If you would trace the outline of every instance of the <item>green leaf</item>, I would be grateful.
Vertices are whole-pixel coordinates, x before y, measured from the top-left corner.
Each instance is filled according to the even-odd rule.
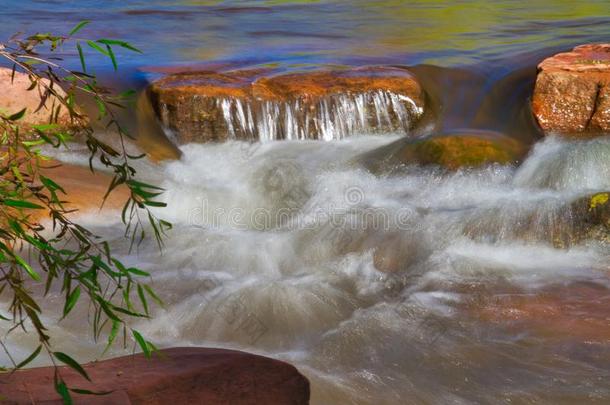
[[[51,191],[55,191],[58,190],[66,194],[64,189],[52,180],[42,175],[40,175],[41,182]]]
[[[14,252],[13,254],[15,260],[21,267],[25,269],[32,279],[36,281],[40,281],[40,276],[37,272],[33,270],[29,264],[22,258],[16,254]]]
[[[82,68],[84,73],[86,73],[86,66],[84,54],[81,46],[79,42],[77,42],[76,45],[78,52],[81,65]]]
[[[45,250],[56,252],[56,249],[45,241],[34,238],[28,234],[24,234],[22,237],[32,245],[36,248],[41,251],[47,251]]]
[[[23,141],[21,142],[24,146],[29,147],[41,145],[47,143],[47,141],[43,139],[38,139],[40,140],[32,141]]]
[[[42,345],[39,345],[37,349],[32,353],[26,359],[21,362],[16,366],[15,365],[15,369],[19,369],[23,367],[29,363],[36,358],[39,354],[42,348]]]
[[[80,296],[81,290],[80,291],[80,286],[78,286],[69,294],[64,307],[63,313],[63,317],[67,316],[68,314],[73,308],[77,302]]]
[[[113,308],[114,310],[123,314],[128,315],[132,317],[148,318],[149,317],[145,314],[134,312],[124,308],[117,306],[113,306]]]
[[[148,294],[152,297],[159,306],[163,307],[164,305],[163,301],[160,299],[152,289],[152,288],[147,285],[143,285],[143,287]]]
[[[144,309],[145,314],[148,316],[149,314],[149,310],[148,305],[144,291],[141,285],[138,284],[137,287],[137,292],[141,302]]]
[[[162,202],[148,201],[144,201],[143,204],[147,206],[156,207],[167,207],[167,204]]]
[[[8,120],[12,121],[16,121],[20,119],[25,115],[27,108],[24,108],[18,112],[13,114],[8,117]]]
[[[166,190],[162,188],[157,186],[141,182],[134,180],[129,180],[125,183],[132,187],[138,188],[146,188],[159,190],[163,191]]]
[[[110,56],[109,55],[105,49],[104,51],[104,49],[94,42],[90,40],[87,40],[86,42],[90,47],[106,56]]]
[[[71,36],[73,35],[79,31],[85,26],[91,22],[90,20],[84,20],[80,22],[69,32],[69,34],[67,35]]]
[[[103,354],[105,354],[108,349],[110,348],[116,337],[118,333],[119,328],[121,324],[120,322],[113,320],[112,322],[112,326],[111,331],[108,337],[107,344],[104,350]]]
[[[162,194],[162,192],[152,192],[146,191],[141,188],[137,187],[134,187],[130,189],[139,196],[143,197],[144,199],[148,199],[156,197]]]
[[[118,69],[117,61],[110,45],[106,45],[106,48],[113,65],[114,70],[117,71]]]
[[[56,392],[61,396],[63,401],[64,405],[71,405],[74,403],[73,402],[68,389],[65,383],[61,380],[56,378],[55,385]]]
[[[60,361],[76,371],[89,381],[91,381],[88,375],[81,365],[69,356],[67,354],[60,352],[53,352],[54,357],[58,359]]]
[[[128,49],[135,52],[142,53],[144,53],[142,51],[136,48],[130,44],[124,41],[108,39],[99,39],[101,40],[97,40],[97,42],[106,45],[117,45],[126,49]]]
[[[105,314],[112,320],[118,322],[120,322],[120,320],[112,311],[108,305],[108,303],[100,297],[97,297],[97,300]]]
[[[151,355],[150,348],[145,340],[141,335],[139,332],[134,329],[132,329],[132,333],[136,341],[142,350],[145,356],[145,357],[150,358]]]
[[[45,132],[50,130],[54,130],[59,128],[59,125],[55,123],[49,123],[51,124],[46,124],[34,125],[31,127],[42,132]]]
[[[137,275],[146,277],[150,276],[150,273],[144,271],[134,267],[131,267],[127,269],[126,268],[127,272]]]
[[[27,201],[22,200],[6,199],[5,199],[1,201],[3,205],[18,208],[39,209],[44,209],[44,207]]]

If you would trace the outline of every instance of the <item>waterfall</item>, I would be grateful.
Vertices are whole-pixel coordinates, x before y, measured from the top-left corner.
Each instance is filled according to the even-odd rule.
[[[388,91],[378,90],[359,94],[340,94],[332,95],[313,101],[298,99],[283,101],[263,101],[255,99],[220,98],[215,101],[220,117],[224,122],[230,139],[244,139],[265,141],[286,139],[291,140],[319,139],[327,141],[343,139],[357,133],[368,133],[408,131],[414,121],[424,112],[408,97]]]

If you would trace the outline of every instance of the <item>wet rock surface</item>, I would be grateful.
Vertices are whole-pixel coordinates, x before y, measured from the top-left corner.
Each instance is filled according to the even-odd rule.
[[[465,130],[422,138],[410,139],[401,139],[388,145],[364,155],[361,162],[374,173],[387,173],[406,165],[438,166],[444,169],[455,170],[462,168],[475,167],[496,163],[501,164],[509,164],[517,162],[525,156],[526,148],[520,143],[514,139],[501,134],[489,131]]]
[[[75,372],[65,367],[61,367],[61,374],[68,386],[104,392],[111,391],[108,395],[97,396],[72,394],[76,404],[214,404],[241,405],[277,404],[296,405],[309,403],[309,382],[293,366],[280,361],[239,351],[205,348],[174,348],[161,351],[151,359],[147,359],[141,354],[86,364],[85,368],[93,382],[88,382]],[[0,374],[0,394],[5,404],[26,404],[37,403],[62,404],[61,400],[54,389],[53,380],[54,371],[52,367],[20,370],[12,374]]]
[[[406,131],[413,127],[422,114],[425,102],[424,91],[412,75],[404,69],[388,67],[369,67],[334,71],[316,71],[312,72],[274,75],[269,70],[245,70],[222,73],[212,72],[191,72],[172,74],[153,83],[148,90],[152,104],[163,125],[172,132],[177,143],[220,141],[231,139],[255,140],[296,139],[340,139],[356,132]]]
[[[578,199],[569,205],[572,221],[571,225],[572,229],[568,233],[571,237],[571,241],[576,242],[580,242],[588,240],[595,240],[610,243],[610,192],[604,192],[600,193],[595,193]]]
[[[551,342],[568,338],[585,340],[590,344],[607,344],[610,340],[610,324],[607,320],[607,310],[610,299],[609,291],[606,287],[589,283],[573,283],[565,285],[557,285],[534,294],[524,291],[504,291],[493,294],[471,294],[473,300],[467,303],[467,309],[476,317],[491,324],[502,325],[512,331],[527,330],[528,335],[537,338],[545,337]]]
[[[608,86],[610,82],[610,44],[579,45],[570,52],[560,53],[541,62],[538,67],[538,75],[532,101],[532,108],[539,124],[545,133],[560,133],[573,136],[590,136],[604,133],[610,131],[610,90]]]

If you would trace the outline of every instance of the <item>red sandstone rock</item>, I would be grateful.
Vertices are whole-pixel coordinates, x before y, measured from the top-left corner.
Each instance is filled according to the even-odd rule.
[[[583,340],[589,343],[607,344],[610,340],[610,327],[609,316],[610,292],[606,287],[589,284],[559,285],[538,293],[526,292],[504,293],[496,295],[487,295],[483,293],[471,293],[472,301],[468,302],[467,307],[471,314],[477,318],[490,323],[510,326],[518,330],[526,330],[528,335],[541,336],[553,339],[560,339],[571,338]]]
[[[55,112],[60,103],[55,97],[49,96],[43,104],[42,90],[35,88],[28,91],[31,83],[27,74],[15,72],[14,77],[12,69],[4,68],[0,68],[0,112],[7,115],[13,114],[27,108],[25,116],[17,122],[22,126],[27,127],[33,125],[39,125],[51,122],[51,117]],[[70,116],[68,111],[65,107],[60,107],[60,112],[57,118],[58,123],[65,125],[69,125]],[[57,86],[53,88],[61,97],[65,96],[65,92]],[[43,78],[43,83],[50,84],[49,80]]]
[[[560,133],[573,136],[594,135],[610,131],[610,78],[610,44],[576,46],[571,52],[561,53],[545,60],[538,67],[539,71],[532,101],[533,112],[545,133]]]
[[[163,125],[173,133],[178,143],[216,141],[231,139],[333,139],[356,131],[391,130],[410,129],[422,114],[425,96],[421,87],[412,75],[404,69],[388,67],[368,67],[333,71],[319,71],[271,76],[271,70],[239,70],[222,73],[206,71],[171,74],[153,83],[147,90],[154,108]]]
[[[85,368],[92,380],[92,384],[72,370],[62,366],[61,374],[68,386],[98,391],[112,391],[111,395],[97,396],[72,394],[76,404],[127,404],[166,405],[197,404],[224,405],[307,404],[309,400],[309,381],[291,365],[274,359],[232,350],[201,348],[175,348],[163,350],[148,360],[141,354],[87,364]],[[61,404],[60,398],[54,391],[52,366],[17,371],[13,374],[0,374],[0,394],[6,404],[30,404],[34,403]]]

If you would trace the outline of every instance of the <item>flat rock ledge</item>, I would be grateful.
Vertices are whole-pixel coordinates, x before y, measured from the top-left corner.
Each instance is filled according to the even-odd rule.
[[[93,382],[89,382],[75,372],[65,367],[61,367],[61,374],[69,387],[100,391],[111,391],[110,394],[98,396],[72,394],[75,404],[164,404],[256,405],[273,404],[300,405],[309,403],[309,382],[295,367],[280,361],[239,351],[205,348],[174,348],[161,351],[150,360],[139,354],[86,364],[85,368]],[[61,404],[61,398],[54,392],[52,366],[17,371],[13,374],[0,374],[0,392],[3,404]]]
[[[231,139],[249,140],[316,139],[331,140],[343,138],[357,132],[407,131],[414,126],[423,113],[425,101],[425,93],[413,75],[405,69],[393,67],[365,67],[328,71],[317,71],[277,75],[272,71],[264,69],[238,70],[226,72],[188,72],[171,74],[152,83],[147,90],[154,109],[163,126],[172,133],[176,143],[219,141]]]
[[[561,53],[544,60],[538,67],[538,74],[532,101],[532,109],[539,124],[546,134],[556,133],[576,137],[588,137],[608,133],[610,129],[610,64],[610,44],[589,44],[576,47],[571,52]]]

